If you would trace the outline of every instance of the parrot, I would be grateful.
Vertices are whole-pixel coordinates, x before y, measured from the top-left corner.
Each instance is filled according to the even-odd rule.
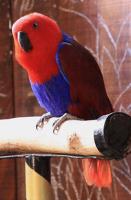
[[[57,129],[61,123],[61,121],[69,118],[74,117],[86,120],[91,120],[114,111],[106,91],[102,74],[96,60],[89,50],[76,41],[72,36],[62,30],[56,21],[48,16],[35,12],[23,16],[15,22],[12,27],[12,32],[14,40],[15,52],[15,56],[17,61],[26,71],[28,75],[30,84],[34,94],[40,106],[46,110],[48,114],[45,115],[45,120],[51,117],[61,117],[56,124]],[[112,182],[112,178],[110,162],[108,159],[91,158],[82,159],[83,172],[86,182],[89,186],[104,187],[110,187]],[[43,120],[44,122],[44,115]]]

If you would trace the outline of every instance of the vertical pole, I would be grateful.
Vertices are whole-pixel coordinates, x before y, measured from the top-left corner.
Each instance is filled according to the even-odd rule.
[[[42,157],[28,156],[30,157],[26,157],[25,168],[25,172],[26,190],[26,200],[54,200],[53,193],[50,182],[50,158],[48,157]]]

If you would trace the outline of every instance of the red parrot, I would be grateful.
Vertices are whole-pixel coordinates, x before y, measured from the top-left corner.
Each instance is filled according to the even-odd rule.
[[[66,113],[86,120],[95,119],[102,115],[112,112],[113,110],[112,106],[106,92],[102,75],[98,65],[96,61],[89,51],[82,46],[66,33],[62,32],[57,23],[52,19],[47,16],[37,13],[32,13],[21,18],[15,22],[12,28],[15,46],[15,55],[17,60],[22,67],[25,68],[28,74],[32,89],[41,107],[45,108],[47,112],[49,112],[51,116],[62,116]],[[82,160],[84,176],[88,185],[95,185],[99,187],[110,187],[112,180],[109,160],[103,160],[90,158]]]

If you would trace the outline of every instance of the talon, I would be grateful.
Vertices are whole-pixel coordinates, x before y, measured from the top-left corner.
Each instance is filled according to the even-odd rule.
[[[55,121],[53,124],[54,128],[53,126],[53,133],[56,134],[57,134],[63,122],[68,121],[66,120],[71,120],[76,119],[74,120],[78,119],[78,118],[67,113],[65,113],[65,114]]]
[[[54,128],[53,131],[54,134],[57,134],[60,128],[60,126],[59,128],[58,126]]]
[[[59,130],[61,125],[60,125],[59,124],[57,125],[57,122],[56,122],[56,125],[54,125],[53,132],[54,134],[57,134]],[[58,121],[58,120],[57,120]],[[59,123],[59,122],[58,122]],[[55,124],[55,123],[54,124]]]
[[[48,123],[49,119],[53,116],[49,113],[47,113],[43,115],[42,116],[39,120],[36,125],[36,126],[37,131],[40,127],[40,129],[44,127],[44,125]]]

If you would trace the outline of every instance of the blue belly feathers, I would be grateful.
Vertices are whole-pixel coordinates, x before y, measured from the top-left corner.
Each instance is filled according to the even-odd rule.
[[[31,86],[34,93],[41,107],[45,108],[47,112],[50,112],[52,116],[60,116],[67,112],[68,107],[71,102],[70,92],[69,85],[65,79],[63,77],[61,73],[60,72],[57,76],[50,78],[52,79],[43,84],[31,83]]]

